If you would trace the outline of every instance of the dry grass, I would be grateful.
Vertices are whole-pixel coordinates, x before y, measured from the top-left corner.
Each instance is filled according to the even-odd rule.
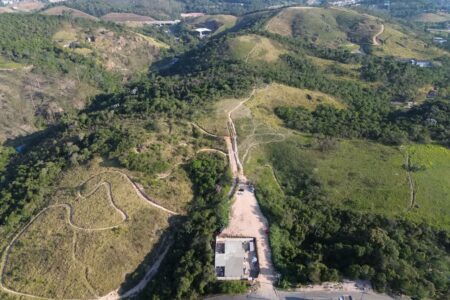
[[[64,6],[56,6],[43,11],[42,14],[51,15],[61,15],[68,14],[74,17],[78,18],[82,18],[92,20],[98,20],[97,18],[93,16],[78,10]]]
[[[386,24],[384,33],[379,38],[381,45],[373,48],[373,54],[380,56],[393,56],[403,58],[432,59],[440,56],[449,55],[446,52],[433,46],[430,46],[420,40],[412,33],[404,33],[401,28],[396,25]]]
[[[267,125],[275,127],[282,125],[282,121],[274,115],[274,108],[281,106],[302,106],[313,111],[319,104],[327,104],[332,105],[338,108],[346,108],[343,104],[334,98],[324,93],[302,89],[295,88],[280,84],[272,84],[265,88],[257,90],[253,98],[245,104],[251,111],[254,118]]]
[[[70,227],[67,222],[67,213],[64,208],[56,207],[43,214],[29,227],[12,248],[10,256],[6,264],[7,273],[5,277],[6,286],[15,290],[41,296],[59,298],[79,298],[92,297],[92,294],[103,295],[119,287],[128,273],[133,272],[158,241],[163,233],[168,227],[168,215],[139,198],[131,185],[122,174],[115,173],[114,169],[101,167],[97,160],[88,166],[75,168],[66,173],[60,183],[60,190],[50,202],[55,203],[65,202],[74,205],[74,223],[87,226],[108,225],[118,221],[117,216],[112,214],[111,207],[102,194],[105,190],[100,189],[90,197],[84,198],[85,203],[78,203],[76,196],[68,201],[69,196],[78,190],[82,193],[90,191],[101,182],[108,182],[111,186],[111,191],[117,206],[126,213],[129,219],[115,229],[88,232]],[[91,219],[103,212],[104,216],[97,220]]]
[[[156,180],[147,181],[144,185],[147,194],[154,198],[158,203],[171,210],[182,214],[186,213],[188,204],[193,199],[192,184],[187,174],[182,165],[173,166],[173,169],[169,170],[168,174],[163,174],[163,178]]]
[[[196,121],[201,127],[212,133],[220,136],[224,136],[229,134],[227,128],[228,112],[232,110],[236,106],[237,106],[242,99],[222,99],[224,100],[217,101],[208,111],[197,118]],[[244,107],[240,110],[233,113],[233,119],[239,119],[250,115],[250,111]]]
[[[278,43],[271,40],[267,38],[251,34],[253,35],[249,35],[239,36],[229,41],[229,45],[232,52],[236,57],[243,60],[247,62],[258,62],[256,61],[273,62],[278,60],[280,55],[287,52]]]
[[[83,269],[76,263],[72,259],[73,244],[72,244],[74,232],[66,222],[67,216],[67,211],[61,207],[49,210],[36,220],[21,237],[12,248],[6,265],[5,272],[4,283],[8,288],[25,293],[43,297],[58,298],[86,298],[94,296],[89,291],[83,278]]]
[[[76,41],[79,37],[79,30],[73,27],[69,24],[64,24],[64,26],[58,31],[53,35],[53,40],[57,42],[60,46],[62,46],[73,41]]]

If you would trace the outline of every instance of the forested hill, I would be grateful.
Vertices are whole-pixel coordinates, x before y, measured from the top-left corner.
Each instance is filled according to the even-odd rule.
[[[82,19],[59,16],[48,16],[37,14],[24,15],[20,14],[0,14],[0,98],[3,104],[0,114],[0,140],[33,132],[57,121],[63,113],[82,108],[90,97],[103,92],[112,92],[118,90],[122,81],[128,81],[142,73],[147,71],[148,65],[159,56],[160,52],[169,46],[154,39],[120,26]]]
[[[1,278],[3,284],[43,298],[88,298],[106,294],[115,289],[107,279],[112,278],[125,289],[137,284],[164,245],[168,247],[158,273],[138,297],[142,299],[199,299],[209,294],[245,292],[248,286],[242,282],[217,282],[214,271],[214,237],[227,223],[231,203],[227,196],[231,183],[223,139],[205,134],[194,125],[198,123],[210,131],[225,126],[231,106],[252,94],[234,115],[240,151],[248,177],[255,185],[255,194],[270,226],[269,235],[274,266],[280,274],[279,289],[346,279],[370,281],[376,291],[422,299],[448,299],[450,268],[449,178],[450,134],[450,53],[433,44],[431,35],[423,35],[403,25],[346,9],[324,8],[282,8],[242,15],[226,29],[202,40],[187,33],[194,27],[184,23],[165,29],[144,28],[139,34],[155,32],[178,46],[163,60],[154,62],[148,71],[125,83],[114,81],[78,112],[62,112],[60,118],[24,143],[10,142],[0,147],[0,251],[10,251],[5,259],[8,269]],[[87,82],[102,83],[110,72],[99,63],[100,57],[86,55],[85,42],[76,50],[59,46],[54,36],[63,25],[91,24],[80,33],[90,35],[101,26],[115,33],[130,33],[122,27],[56,17],[8,15],[4,24],[22,29],[19,37],[11,27],[0,34],[9,38],[11,43],[0,42],[1,53],[10,64],[25,63],[76,76],[83,69]],[[122,225],[110,227],[119,221],[104,202],[131,201],[136,189],[144,189],[155,204],[141,209],[142,201],[125,203],[124,207],[133,211]],[[72,232],[64,211],[44,211],[67,202],[76,208],[73,220],[87,226],[108,226],[99,238],[95,233]],[[25,232],[16,243],[14,238],[22,228]],[[161,206],[170,208],[171,215],[160,211]],[[422,68],[411,58],[426,62]],[[24,228],[36,216],[37,222]],[[186,34],[187,39],[179,38],[179,32]],[[68,261],[67,253],[76,258]]]
[[[224,13],[237,15],[274,6],[279,6],[297,4],[304,2],[300,0],[244,0],[239,2],[226,0],[170,0],[166,1],[148,0],[140,0],[131,2],[118,0],[69,0],[64,3],[64,5],[77,9],[96,16],[102,16],[111,12],[129,12],[143,15],[147,15],[159,19],[179,19],[180,13],[187,12],[201,12],[211,14],[215,14]]]

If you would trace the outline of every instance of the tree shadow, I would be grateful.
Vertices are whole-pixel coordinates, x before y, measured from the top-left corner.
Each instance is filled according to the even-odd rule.
[[[8,138],[2,145],[15,148],[19,152],[23,152],[35,145],[36,145],[43,141],[44,139],[54,137],[60,132],[63,127],[62,125],[50,125],[45,129],[24,135],[12,138]]]
[[[143,260],[135,269],[135,270],[129,273],[125,277],[125,279],[118,289],[118,295],[123,296],[126,294],[132,289],[136,287],[143,279],[148,280],[147,284],[144,285],[142,291],[148,284],[151,280],[158,272],[158,271],[152,273],[146,276],[147,271],[151,268],[162,254],[167,253],[166,249],[171,246],[174,241],[175,234],[181,223],[183,222],[184,216],[177,216],[179,215],[169,217],[169,226],[167,230],[161,235],[158,241],[148,254],[147,254]],[[127,295],[126,299],[127,298],[132,296],[134,295]],[[136,294],[140,294],[138,290]],[[164,262],[164,259],[161,260]]]

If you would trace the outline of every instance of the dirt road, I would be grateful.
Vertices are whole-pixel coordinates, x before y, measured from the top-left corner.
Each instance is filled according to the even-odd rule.
[[[56,208],[65,208],[67,212],[67,222],[74,230],[90,232],[108,230],[115,228],[120,227],[120,224],[108,227],[100,228],[85,228],[75,225],[72,220],[73,210],[72,205],[65,203],[48,206],[42,210],[30,220],[30,222],[21,229],[12,240],[3,252],[0,263],[0,290],[16,296],[32,299],[37,299],[54,300],[54,298],[47,298],[11,290],[3,284],[3,278],[5,274],[6,264],[11,249],[28,228],[42,215],[48,210]],[[116,300],[126,298],[134,295],[142,291],[158,270],[160,265],[172,243],[167,244],[151,267],[146,272],[142,280],[135,286],[120,296],[118,290],[113,291],[107,295],[96,299],[105,300]],[[84,182],[80,184],[80,186],[94,177],[106,173],[117,173],[124,177],[130,183],[141,200],[171,215],[177,215],[177,213],[159,205],[143,191],[143,189],[137,184],[125,173],[118,171],[109,171],[93,175]],[[79,194],[78,197],[87,197],[97,191],[101,186],[106,185],[110,204],[122,217],[122,222],[128,221],[128,215],[115,204],[111,190],[111,186],[109,182],[101,182],[89,193],[83,196]],[[69,299],[72,300],[79,300],[77,299]]]
[[[379,36],[381,36],[384,32],[385,28],[384,24],[381,24],[381,27],[379,32],[373,36],[373,45],[377,45],[376,46],[380,45],[379,41],[378,40]]]
[[[259,284],[259,288],[251,294],[262,299],[278,299],[273,284],[276,279],[276,273],[273,266],[271,258],[271,252],[269,244],[268,229],[268,222],[262,213],[252,188],[247,184],[247,180],[245,176],[243,166],[240,162],[237,143],[237,135],[234,123],[232,118],[232,114],[247,101],[251,99],[255,91],[255,89],[248,98],[242,101],[228,113],[228,128],[230,136],[225,138],[231,170],[234,177],[238,183],[240,188],[245,190],[236,194],[231,210],[229,225],[221,232],[220,236],[250,236],[256,238],[256,245],[260,269],[260,274],[257,279]]]

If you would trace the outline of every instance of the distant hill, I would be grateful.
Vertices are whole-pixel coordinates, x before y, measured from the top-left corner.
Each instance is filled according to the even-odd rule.
[[[265,31],[287,37],[291,37],[327,47],[345,49],[355,52],[361,51],[370,51],[379,56],[393,56],[402,58],[430,59],[449,54],[420,39],[419,35],[409,28],[380,18],[348,9],[335,8],[291,7],[282,9],[265,23]]]
[[[42,11],[42,14],[49,15],[70,15],[74,17],[87,19],[92,20],[98,20],[97,18],[93,16],[83,12],[79,10],[64,6],[55,6],[57,7],[52,7]]]
[[[148,16],[144,16],[132,13],[109,13],[99,18],[104,21],[108,21],[120,23],[131,22],[140,22],[153,21],[154,19]]]
[[[257,10],[266,9],[270,7],[303,3],[303,0],[292,0],[288,1],[282,0],[244,0],[240,1],[216,0],[141,0],[130,1],[116,0],[67,0],[65,5],[85,12],[95,16],[100,17],[109,13],[114,12],[132,13],[150,16],[156,19],[175,19],[179,18],[181,13],[186,12],[202,12],[208,14],[225,14],[240,15]]]
[[[311,41],[315,43],[332,47],[347,47],[353,50],[358,48],[358,45],[372,43],[372,36],[381,29],[381,20],[371,16],[344,9],[332,8],[327,9],[321,8],[299,7],[293,7],[282,10],[266,24],[266,28],[269,32],[276,33],[285,36],[295,37]]]
[[[415,18],[415,21],[426,23],[435,23],[446,22],[450,21],[450,13],[438,12],[436,13],[425,13],[420,15]]]
[[[232,27],[236,24],[237,17],[230,15],[207,15],[194,18],[190,18],[186,19],[186,23],[195,27],[205,27],[211,29],[214,33],[218,33],[223,31]]]
[[[152,61],[159,57],[160,49],[168,46],[151,37],[118,27],[95,22],[96,18],[71,19],[59,18],[43,15],[33,15],[5,14],[0,19],[0,140],[34,132],[40,128],[57,121],[63,113],[84,107],[87,100],[97,94],[115,90],[120,82],[130,80],[132,76],[145,72]],[[56,13],[64,11],[61,7],[57,9],[53,8],[50,13]]]

